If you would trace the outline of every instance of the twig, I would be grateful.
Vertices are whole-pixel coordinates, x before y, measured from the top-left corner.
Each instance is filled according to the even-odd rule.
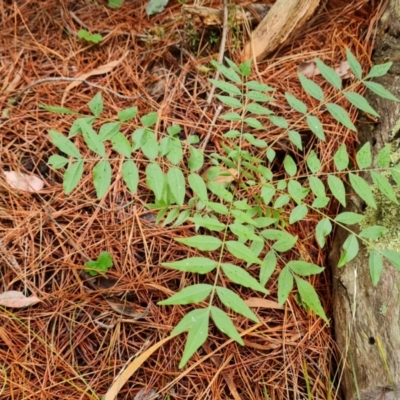
[[[218,60],[222,64],[224,55],[227,37],[228,29],[229,29],[228,22],[228,0],[224,0],[223,5],[223,28],[220,45],[218,59]],[[194,130],[196,130],[202,120],[204,115],[206,114],[214,96],[216,86],[213,84],[206,102],[207,104],[203,111],[203,112]],[[211,136],[212,128],[216,121],[220,112],[223,110],[221,106],[217,108],[211,127],[206,136],[201,147],[202,147],[203,151],[206,147]],[[214,79],[218,80],[219,76],[219,72],[217,69]]]
[[[68,77],[49,77],[47,78],[40,79],[30,84],[20,91],[16,98],[15,97],[15,102],[19,102],[22,96],[25,92],[33,87],[44,83],[55,82],[64,82],[62,81],[71,82],[82,82],[90,86],[98,89],[103,90],[121,99],[132,100],[136,100],[142,96],[134,96],[134,97],[122,95],[110,89],[103,86],[92,83],[86,80],[87,79]]]

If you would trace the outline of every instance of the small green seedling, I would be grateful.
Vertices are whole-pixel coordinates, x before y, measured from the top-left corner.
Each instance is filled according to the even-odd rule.
[[[100,274],[106,274],[108,271],[113,265],[112,256],[107,252],[101,252],[97,260],[95,261],[92,260],[85,263],[85,271],[91,275],[92,276],[96,276]]]
[[[80,30],[79,30],[77,34],[79,38],[83,39],[89,42],[95,43],[96,44],[100,43],[103,39],[102,35],[97,33],[98,34],[91,34],[86,30],[82,29]]]

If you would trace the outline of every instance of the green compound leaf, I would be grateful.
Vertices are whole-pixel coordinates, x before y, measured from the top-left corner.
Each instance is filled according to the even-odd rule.
[[[400,253],[396,251],[392,250],[381,250],[381,254],[397,269],[400,270]]]
[[[165,176],[159,165],[155,163],[150,163],[146,168],[146,181],[147,185],[153,192],[157,201],[161,199],[162,197],[164,186]]]
[[[323,128],[322,124],[318,118],[314,116],[310,115],[309,114],[306,118],[307,123],[309,128],[320,140],[325,141],[326,139]]]
[[[329,219],[328,218],[324,218],[318,222],[315,232],[316,232],[316,240],[322,249],[325,245],[325,238],[331,233],[332,229],[332,225]]]
[[[296,131],[291,130],[288,132],[289,140],[300,150],[304,149],[303,148],[301,135]]]
[[[328,180],[327,178],[328,185],[334,197],[339,201],[341,205],[345,207],[346,205],[346,192],[345,187],[341,179],[340,179],[334,175],[328,175]]]
[[[253,135],[249,133],[247,133],[243,134],[243,136],[248,142],[254,146],[264,148],[264,147],[268,147],[268,143],[267,142],[263,140],[257,139]],[[245,119],[248,120],[248,119],[249,118]]]
[[[293,109],[303,114],[304,114],[307,112],[307,108],[306,104],[301,101],[294,96],[290,93],[289,92],[285,92],[285,96],[288,103]]]
[[[393,179],[398,186],[400,186],[400,172],[398,164],[395,168],[391,168],[390,171]]]
[[[218,238],[212,236],[204,235],[199,235],[197,236],[193,236],[188,238],[176,239],[175,240],[186,245],[197,249],[203,251],[213,251],[219,248],[222,244],[221,240]]]
[[[295,273],[302,276],[308,276],[318,274],[320,273],[325,269],[314,264],[300,260],[296,260],[298,261],[289,261],[286,266],[288,268]]]
[[[373,92],[379,96],[386,99],[398,102],[400,101],[396,97],[380,84],[375,82],[369,82],[363,81],[364,85]]]
[[[288,234],[284,237],[276,241],[272,247],[275,250],[279,252],[285,252],[293,248],[296,243],[298,239],[298,236],[293,236],[289,234]]]
[[[212,79],[208,79],[213,85],[225,92],[231,95],[235,95],[239,96],[242,94],[241,93],[240,89],[236,86],[230,83],[218,80]]]
[[[291,213],[289,219],[289,224],[293,224],[299,221],[303,220],[308,213],[308,209],[306,205],[305,204],[301,204],[297,206],[291,211]]]
[[[342,223],[348,225],[352,225],[358,223],[360,223],[364,218],[364,216],[360,214],[357,214],[353,212],[342,212],[336,216],[334,220],[337,222]]]
[[[145,127],[150,127],[156,124],[158,120],[158,114],[155,112],[151,112],[141,117],[141,119],[140,120]]]
[[[249,81],[244,84],[248,89],[259,91],[261,92],[266,91],[274,91],[275,89],[268,85],[264,83],[261,83],[257,81]]]
[[[288,192],[295,202],[299,204],[301,201],[303,199],[307,196],[309,192],[309,188],[304,188],[298,181],[294,180],[290,180],[288,184]]]
[[[82,119],[86,121],[88,124],[88,125],[92,126],[93,122],[95,121],[95,117],[81,117],[83,118],[79,118],[75,119],[70,128],[69,132],[68,137],[71,138],[81,133],[81,129],[80,122]]]
[[[112,139],[119,131],[121,127],[121,123],[119,122],[107,122],[109,123],[104,123],[100,128],[99,133],[98,135],[100,140],[104,142],[106,140]]]
[[[265,205],[269,205],[270,202],[275,194],[276,190],[275,187],[271,186],[263,186],[261,190],[261,197]]]
[[[338,105],[333,103],[327,103],[326,106],[328,111],[332,116],[335,119],[339,122],[344,126],[353,131],[356,132],[356,129],[354,125],[351,121],[349,116],[345,109]]]
[[[192,222],[195,223],[196,227],[203,227],[208,229],[212,231],[220,231],[224,230],[226,226],[222,223],[217,220],[219,219],[213,218],[208,218],[197,216],[188,219]]]
[[[295,276],[296,282],[297,287],[302,300],[305,304],[319,316],[328,324],[328,320],[315,290],[311,284],[303,279]]]
[[[334,156],[334,161],[337,171],[341,171],[347,168],[349,164],[349,157],[347,151],[346,145],[342,144],[337,151]]]
[[[290,200],[290,196],[285,194],[279,196],[278,197],[274,203],[273,207],[274,209],[278,209],[283,207],[288,204]]]
[[[226,313],[215,306],[211,306],[211,315],[214,322],[216,326],[221,332],[226,334],[230,338],[234,340],[241,345],[244,346],[244,342],[242,338],[241,338],[232,321]]]
[[[131,145],[129,141],[121,132],[117,132],[113,137],[111,140],[114,150],[116,151],[127,158],[129,158],[131,155],[132,150]]]
[[[385,227],[376,225],[377,226],[371,226],[366,228],[362,230],[359,234],[360,237],[366,239],[377,240],[381,238],[384,234],[388,233],[389,230]]]
[[[251,100],[253,100],[257,102],[268,102],[274,100],[273,98],[263,93],[256,91],[250,91],[245,94],[245,97]]]
[[[271,162],[275,159],[276,153],[272,148],[268,148],[267,152],[266,153],[267,159]]]
[[[355,235],[351,234],[346,240],[343,245],[343,250],[342,254],[338,263],[339,268],[343,266],[352,260],[356,257],[359,251],[359,246],[358,241]]]
[[[78,149],[75,145],[74,143],[73,143],[60,133],[56,131],[51,129],[49,132],[50,137],[53,144],[59,148],[62,152],[73,157],[80,159],[81,155]]]
[[[227,190],[219,183],[213,181],[209,181],[211,182],[208,182],[208,187],[210,191],[221,199],[229,203],[233,201],[233,194]]]
[[[316,197],[326,197],[325,186],[323,182],[318,178],[313,176],[309,176],[309,181],[310,187],[313,193]]]
[[[91,275],[91,276],[95,276],[99,274],[103,274],[107,273],[109,269],[113,266],[112,255],[107,252],[101,252],[99,255],[98,259],[95,261],[92,260],[85,263],[85,271]]]
[[[231,68],[236,72],[239,74],[242,74],[241,69],[231,60],[227,57],[224,57],[224,58],[226,62],[229,66]]]
[[[160,263],[164,267],[175,269],[179,271],[186,272],[193,272],[197,274],[206,274],[211,271],[215,269],[218,264],[217,261],[211,260],[210,258],[202,257],[191,257],[181,260],[168,263]]]
[[[207,202],[208,201],[207,188],[205,183],[203,179],[200,175],[192,173],[188,175],[188,180],[190,187],[193,191],[203,202]]]
[[[322,89],[315,83],[309,79],[304,76],[303,74],[299,73],[298,74],[298,75],[301,85],[306,92],[314,98],[322,102],[324,99],[324,95]]]
[[[348,63],[350,67],[350,68],[356,77],[361,80],[362,78],[362,68],[360,64],[356,58],[351,52],[349,49],[346,49],[346,54]]]
[[[253,225],[258,228],[262,228],[267,227],[278,222],[280,220],[277,218],[263,217],[259,217],[254,220],[255,224]]]
[[[233,234],[244,241],[251,240],[258,242],[262,242],[263,244],[263,239],[258,236],[254,233],[254,229],[250,229],[253,227],[249,227],[238,223],[234,223],[229,225],[229,228]]]
[[[260,282],[262,286],[265,286],[268,281],[274,272],[276,268],[277,264],[276,253],[272,250],[270,250],[265,257],[262,264],[261,263],[260,274]]]
[[[269,115],[273,114],[273,112],[267,108],[260,105],[261,104],[255,103],[250,103],[246,105],[245,110],[246,110],[251,113],[258,115]]]
[[[223,204],[214,202],[209,202],[205,203],[205,205],[217,213],[223,215],[228,215],[229,211],[227,207]]]
[[[316,173],[320,170],[321,166],[320,160],[314,150],[312,150],[309,154],[307,158],[307,165],[311,172],[315,174]]]
[[[272,124],[273,124],[283,129],[287,129],[288,127],[288,123],[284,117],[277,116],[273,115],[269,115],[268,118]]]
[[[251,276],[248,272],[241,268],[229,263],[221,264],[222,269],[227,277],[233,282],[242,286],[253,289],[253,290],[258,291],[265,294],[269,293],[258,281]]]
[[[96,165],[93,169],[93,180],[96,191],[96,194],[98,199],[102,198],[109,188],[111,184],[112,170],[110,164],[107,160],[103,160],[96,164]]]
[[[229,107],[236,108],[243,108],[243,106],[241,102],[237,99],[233,97],[226,96],[220,95],[216,95],[217,98],[224,104],[228,105]]]
[[[392,148],[391,144],[386,144],[379,152],[377,158],[377,163],[380,168],[385,168],[389,167],[391,160],[391,153],[392,151],[391,146]]]
[[[242,243],[238,241],[228,241],[225,243],[228,251],[235,257],[246,262],[254,264],[262,264],[261,260],[260,260],[256,257],[254,255],[253,251],[248,247]]]
[[[385,176],[375,171],[371,171],[371,176],[374,183],[378,190],[385,196],[395,204],[399,204],[394,191],[393,187]]]
[[[296,175],[297,171],[297,166],[295,162],[291,156],[290,155],[286,155],[284,159],[283,164],[285,170],[290,177],[292,177]]]
[[[356,107],[361,110],[376,117],[379,117],[379,115],[371,106],[365,98],[361,95],[357,93],[353,92],[343,92],[343,93],[349,102]]]
[[[383,269],[383,260],[381,255],[376,249],[372,249],[369,255],[369,269],[373,286],[377,285],[380,279]]]
[[[315,57],[315,62],[318,68],[322,75],[325,79],[327,81],[333,86],[339,90],[341,90],[342,86],[342,81],[340,77],[334,69],[330,67],[323,63],[320,59],[316,58]]]
[[[139,176],[138,169],[135,163],[131,160],[126,160],[123,164],[121,170],[122,177],[129,190],[132,194],[136,193],[139,181]]]
[[[223,287],[217,286],[216,289],[219,298],[224,305],[237,313],[242,315],[255,322],[258,323],[260,322],[257,317],[240,297],[234,292],[230,290]]]
[[[63,168],[69,161],[68,159],[59,155],[52,155],[49,157],[48,164],[50,165],[54,168],[57,169]]]
[[[179,213],[179,208],[172,208],[168,213],[162,225],[164,227],[171,223],[173,221],[176,219]]]
[[[372,162],[371,147],[370,142],[366,142],[358,151],[356,155],[357,166],[361,169],[369,168]]]
[[[191,155],[190,156],[188,160],[188,164],[189,168],[192,172],[194,172],[198,170],[203,167],[204,161],[204,156],[202,151],[191,146],[189,149]]]
[[[242,119],[242,117],[236,112],[229,112],[231,113],[227,113],[220,116],[221,119],[234,122],[241,121]]]
[[[265,130],[265,128],[263,124],[255,118],[249,117],[247,118],[245,118],[244,121],[246,123],[251,127],[255,129]]]
[[[105,147],[104,146],[103,142],[94,130],[87,122],[86,120],[82,119],[81,119],[79,124],[81,129],[84,140],[90,150],[91,150],[102,157],[106,157]]]
[[[177,165],[178,164],[182,161],[183,157],[183,152],[182,145],[180,140],[175,138],[169,138],[168,145],[167,154],[167,158],[173,165]]]
[[[181,225],[188,220],[189,216],[190,216],[191,210],[187,209],[183,211],[179,214],[179,215],[176,221],[175,222],[172,226],[173,228]]]
[[[71,164],[67,169],[64,174],[63,185],[65,195],[70,193],[75,189],[79,182],[82,176],[83,172],[83,162],[84,161],[80,160],[76,162]]]
[[[330,198],[328,197],[319,197],[315,198],[312,204],[312,207],[315,208],[322,208],[326,207],[330,200]]]
[[[134,107],[130,107],[122,110],[118,112],[117,116],[120,121],[123,122],[127,121],[136,117],[138,109],[136,106]]]
[[[208,297],[212,290],[213,286],[208,284],[197,284],[186,287],[174,295],[167,299],[156,303],[159,305],[168,305],[187,304],[198,303],[204,301]]]
[[[101,113],[102,112],[104,107],[103,100],[101,94],[102,93],[97,93],[91,100],[89,103],[89,108],[92,112],[95,117],[98,117]]]
[[[176,201],[178,205],[183,206],[186,190],[185,179],[183,174],[180,168],[176,167],[172,167],[167,174],[167,181],[172,194]]]
[[[280,273],[278,280],[278,303],[282,306],[286,301],[289,295],[293,288],[294,282],[293,276],[291,271],[290,270],[287,266],[285,266]]]
[[[146,128],[139,128],[134,131],[132,135],[132,143],[133,143],[132,147],[132,151],[136,151],[136,150],[140,149],[144,142],[146,138],[146,134],[145,134],[147,130]]]
[[[149,129],[145,129],[143,136],[142,141],[141,149],[144,155],[153,161],[157,157],[159,150],[159,145],[155,135],[154,132]]]
[[[218,71],[230,81],[240,84],[242,83],[241,77],[232,69],[225,66],[221,63],[218,62],[212,59],[211,63]]]
[[[366,181],[362,178],[352,173],[349,173],[349,177],[350,183],[355,192],[371,207],[375,209],[377,209],[373,194],[370,187]]]
[[[187,338],[186,345],[179,366],[181,370],[193,355],[204,343],[208,336],[209,316],[210,312],[208,307],[204,309],[197,309],[192,311],[185,315],[172,332],[171,335],[176,335],[185,331],[189,331]]]
[[[380,77],[386,75],[393,63],[392,62],[388,62],[388,63],[373,66],[370,71],[366,77],[366,79],[376,77]]]

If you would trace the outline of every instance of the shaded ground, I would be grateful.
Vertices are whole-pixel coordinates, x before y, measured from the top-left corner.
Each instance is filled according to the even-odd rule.
[[[138,99],[129,100],[103,90],[106,118],[112,118],[121,109],[138,104],[140,115],[157,110],[161,119],[160,130],[173,123],[181,124],[184,138],[194,130],[203,139],[212,127],[212,135],[205,154],[220,153],[229,124],[219,121],[212,125],[216,107],[214,102],[204,115],[212,72],[198,72],[218,54],[220,30],[206,31],[181,14],[179,2],[169,5],[165,12],[150,19],[145,16],[146,1],[128,1],[118,10],[107,9],[105,1],[3,1],[0,7],[0,110],[1,169],[39,174],[47,183],[40,195],[12,191],[0,177],[0,262],[1,290],[25,290],[38,296],[43,302],[24,310],[0,308],[0,399],[98,399],[105,393],[117,374],[131,358],[166,336],[190,307],[158,307],[156,303],[199,278],[162,268],[160,263],[176,260],[188,251],[173,238],[189,236],[195,227],[188,223],[177,229],[154,225],[144,204],[150,200],[143,184],[135,197],[127,191],[118,172],[119,162],[114,163],[114,183],[103,200],[97,201],[90,175],[86,175],[72,195],[63,194],[60,174],[46,167],[47,158],[56,151],[48,137],[49,128],[67,133],[74,118],[68,115],[58,115],[39,109],[39,104],[60,105],[64,95],[64,106],[88,113],[87,103],[99,89],[83,83],[66,92],[69,82],[43,82],[22,93],[17,105],[8,103],[26,86],[46,77],[73,77],[119,60],[119,64],[104,74],[88,77],[90,82]],[[307,398],[307,380],[313,399],[336,398],[335,350],[330,329],[321,320],[309,315],[291,297],[284,310],[255,308],[263,326],[245,336],[246,348],[230,343],[217,330],[211,330],[209,340],[187,365],[193,369],[178,371],[178,365],[185,338],[181,336],[162,347],[123,388],[119,398],[133,399],[143,389],[156,392],[164,399],[300,399]],[[295,121],[298,116],[284,106],[284,92],[288,90],[312,106],[312,100],[304,96],[296,77],[298,65],[317,56],[336,67],[344,59],[347,46],[356,55],[364,67],[368,68],[373,28],[379,14],[367,1],[352,2],[335,0],[328,3],[297,37],[254,71],[254,77],[277,88],[276,110],[289,121]],[[321,114],[327,137],[326,143],[309,140],[305,153],[314,148],[323,162],[328,162],[341,143],[353,145],[355,137],[327,115]],[[111,252],[115,260],[108,279],[88,285],[80,273],[87,257],[94,259],[104,250]],[[318,221],[318,216],[310,216],[295,232],[302,240],[298,250],[320,265],[324,265],[325,257],[309,233]],[[239,62],[244,39],[239,29],[228,34],[226,55]],[[144,319],[122,315],[111,308],[106,296],[132,305],[137,313],[150,306]],[[329,316],[331,297],[328,273],[312,280]],[[75,35],[84,25],[106,37],[100,45],[88,45]],[[283,153],[289,151],[296,157],[300,176],[305,173],[304,157],[287,142],[280,141],[275,148]],[[276,300],[277,272],[268,284],[269,299]],[[236,326],[242,331],[252,326],[248,320],[232,314]],[[270,142],[279,134],[272,128],[258,136]],[[253,292],[236,288],[244,298],[255,297]],[[82,155],[89,152],[78,139]],[[144,170],[145,162],[138,157],[136,161]],[[219,0],[207,6],[220,7]],[[299,128],[307,137],[306,125]],[[258,156],[258,149],[248,149]]]

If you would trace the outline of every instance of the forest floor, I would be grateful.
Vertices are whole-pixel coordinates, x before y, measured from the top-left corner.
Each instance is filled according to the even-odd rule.
[[[21,309],[0,307],[0,399],[101,399],[125,364],[168,335],[191,306],[160,307],[156,304],[197,278],[190,275],[163,268],[160,263],[174,261],[188,250],[174,239],[188,236],[195,228],[189,222],[178,228],[154,224],[153,216],[146,207],[148,193],[140,183],[136,196],[128,191],[119,174],[119,163],[115,164],[112,186],[102,200],[97,200],[91,176],[88,172],[70,195],[64,195],[60,173],[48,167],[47,160],[56,150],[49,137],[49,129],[67,133],[76,117],[42,110],[41,105],[62,106],[88,114],[89,100],[100,90],[104,100],[104,118],[113,118],[119,110],[136,105],[140,116],[152,111],[159,112],[160,128],[174,124],[181,125],[183,138],[194,132],[202,139],[212,133],[204,153],[222,153],[223,134],[229,130],[229,121],[214,120],[217,102],[207,105],[213,74],[209,62],[218,57],[222,29],[205,27],[183,13],[181,2],[172,1],[163,12],[149,18],[146,14],[146,0],[125,0],[122,8],[109,9],[106,1],[68,0],[6,0],[0,3],[0,121],[1,170],[36,174],[45,182],[44,188],[35,194],[13,190],[0,174],[0,291],[14,290],[37,296],[42,302]],[[292,295],[283,307],[255,307],[254,311],[263,323],[246,335],[243,348],[212,329],[206,343],[181,371],[178,366],[185,342],[185,335],[178,336],[157,350],[120,390],[119,399],[338,399],[339,361],[331,327],[301,306]],[[297,77],[298,66],[317,57],[336,68],[344,59],[348,47],[365,69],[369,69],[375,28],[382,9],[380,2],[333,0],[325,3],[296,36],[253,69],[254,78],[276,88],[276,108],[289,121],[297,116],[284,106],[284,92],[289,91],[299,97],[305,96]],[[353,149],[358,137],[321,112],[327,138],[325,142],[310,139],[302,154],[288,142],[276,142],[276,152],[294,154],[300,175],[305,167],[305,154],[314,148],[322,161],[329,160],[342,143]],[[244,45],[249,37],[245,27],[231,21],[224,54],[239,64]],[[87,259],[96,259],[103,250],[112,254],[114,265],[103,278],[87,282],[81,272]],[[312,240],[306,240],[318,219],[311,215],[294,233],[304,240],[303,248],[317,265],[324,266],[327,254]],[[330,273],[326,271],[312,279],[328,317],[332,316]],[[98,45],[78,38],[79,29],[101,34],[104,38]],[[270,305],[277,301],[277,272],[268,284]],[[89,82],[114,91],[100,89],[83,82],[71,82],[55,78],[83,76]],[[241,333],[253,325],[244,318],[235,315],[235,324]],[[83,155],[89,153],[85,143],[78,138],[75,143]],[[212,0],[202,5],[222,9],[222,0]],[[277,132],[263,132],[263,140],[272,140]],[[347,104],[342,104],[354,119],[357,112]],[[339,205],[332,200],[329,213],[336,213]],[[242,290],[242,297],[255,297],[251,290]],[[139,170],[140,180],[144,182],[144,171]],[[125,305],[123,313],[116,303]]]

